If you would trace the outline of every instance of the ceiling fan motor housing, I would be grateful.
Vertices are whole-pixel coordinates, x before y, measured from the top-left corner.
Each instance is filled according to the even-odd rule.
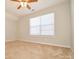
[[[28,7],[26,8],[31,9],[30,5],[27,3],[37,2],[37,0],[10,0],[12,1],[19,2],[21,4],[16,8],[19,9],[22,7]]]

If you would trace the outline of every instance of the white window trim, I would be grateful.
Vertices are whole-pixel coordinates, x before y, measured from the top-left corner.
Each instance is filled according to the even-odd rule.
[[[54,25],[54,35],[42,35],[41,32],[41,25],[39,25],[40,27],[40,34],[38,35],[39,34],[33,35],[30,33],[30,29],[31,29],[29,25],[29,35],[34,36],[54,36],[55,38],[55,32],[56,34],[55,29],[55,13],[53,13],[54,14],[54,24],[50,24],[53,25]],[[34,18],[35,18],[35,17],[31,17],[28,19]],[[38,17],[44,16],[42,15],[40,16],[35,16]],[[30,26],[30,22],[29,20],[29,24]],[[52,13],[50,13],[47,14],[52,14]],[[44,14],[44,15],[48,15],[46,14]],[[43,24],[42,26],[44,26]],[[40,21],[40,23],[41,23],[41,22]]]

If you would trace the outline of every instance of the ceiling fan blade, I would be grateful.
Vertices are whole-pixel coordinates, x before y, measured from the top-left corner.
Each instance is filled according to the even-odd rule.
[[[20,5],[16,8],[19,9],[21,8],[21,5]]]
[[[29,4],[31,2],[37,2],[39,0],[28,0]]]
[[[37,2],[39,0],[10,0],[12,1],[21,2],[19,1],[31,3],[32,2]]]
[[[20,1],[18,0],[10,0],[13,1]]]
[[[27,8],[30,9],[32,8],[27,4]]]
[[[17,1],[15,0],[10,0],[13,1]]]

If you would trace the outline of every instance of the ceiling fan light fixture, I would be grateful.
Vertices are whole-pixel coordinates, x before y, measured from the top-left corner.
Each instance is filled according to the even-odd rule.
[[[20,4],[22,7],[26,7],[27,6],[27,2],[20,2]]]
[[[28,4],[39,1],[37,0],[10,0],[12,1],[19,2],[21,4],[16,8],[19,9],[22,7],[25,7],[29,9],[30,10],[32,10],[31,6]]]

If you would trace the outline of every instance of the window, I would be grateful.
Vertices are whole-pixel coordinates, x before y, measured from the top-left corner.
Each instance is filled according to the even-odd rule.
[[[30,35],[54,35],[54,13],[49,13],[51,14],[48,14],[40,16],[33,18],[30,19]]]

